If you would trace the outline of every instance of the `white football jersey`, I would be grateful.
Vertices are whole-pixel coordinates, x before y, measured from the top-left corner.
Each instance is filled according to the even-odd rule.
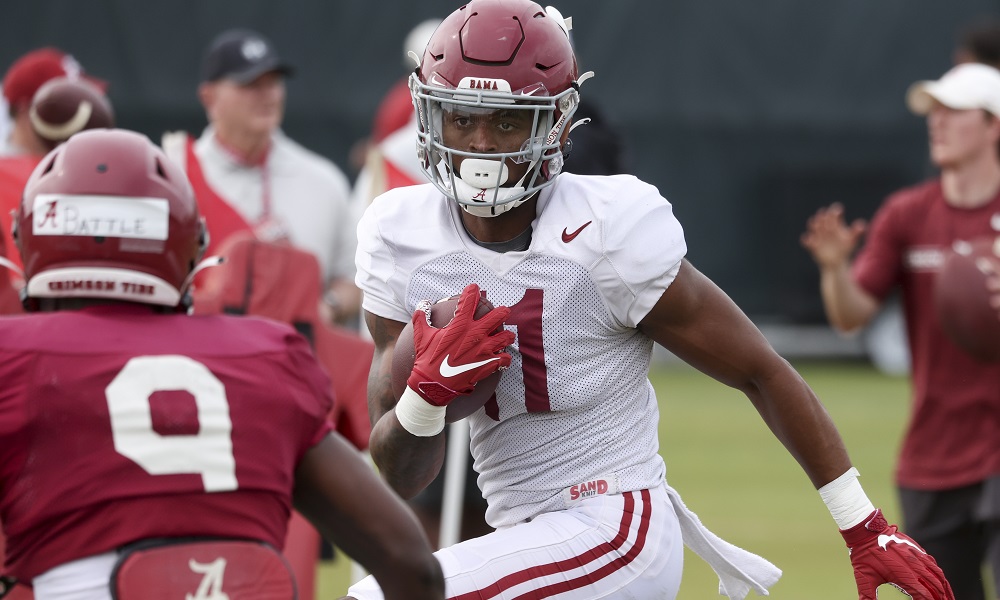
[[[588,481],[604,480],[621,492],[655,487],[663,483],[666,469],[658,451],[658,405],[648,374],[653,341],[635,328],[674,280],[686,251],[682,228],[668,203],[655,188],[631,176],[581,176],[565,173],[541,193],[528,250],[500,254],[477,245],[464,230],[457,205],[429,184],[391,190],[374,200],[358,227],[357,282],[364,292],[364,310],[386,318],[407,323],[420,300],[432,301],[458,294],[467,284],[477,282],[493,305],[513,308],[504,327],[516,333],[511,368],[503,373],[493,401],[470,417],[472,452],[479,485],[489,504],[487,520],[492,527],[505,527],[568,505],[568,490],[585,488]]]

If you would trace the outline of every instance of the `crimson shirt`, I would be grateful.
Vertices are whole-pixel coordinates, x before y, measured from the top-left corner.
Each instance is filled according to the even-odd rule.
[[[212,536],[262,540],[281,549],[290,513],[294,469],[306,451],[331,430],[326,418],[332,407],[329,381],[313,357],[306,341],[288,326],[253,317],[160,315],[143,306],[116,305],[0,319],[0,514],[7,536],[7,571],[24,581],[67,561],[107,551],[136,540],[161,537]]]
[[[0,265],[0,315],[21,313],[23,311],[18,293],[14,283],[14,278],[16,275],[3,265]],[[0,234],[0,255],[7,256],[6,243],[3,236]],[[13,254],[18,254],[15,250]]]
[[[13,221],[12,212],[18,209],[20,205],[24,188],[34,169],[43,157],[34,155],[17,155],[19,156],[0,157],[0,239],[0,245],[6,245],[5,256],[21,267],[20,257],[11,237],[11,233]]]
[[[939,179],[897,192],[889,197],[874,217],[865,243],[853,265],[853,275],[862,288],[879,299],[884,299],[897,284],[901,290],[912,362],[913,408],[902,446],[896,474],[897,484],[909,488],[939,490],[967,485],[1000,473],[1000,364],[986,364],[979,362],[956,346],[944,332],[937,317],[933,297],[934,279],[947,251],[955,241],[997,235],[1000,230],[1000,195],[982,207],[965,209],[947,205]]]

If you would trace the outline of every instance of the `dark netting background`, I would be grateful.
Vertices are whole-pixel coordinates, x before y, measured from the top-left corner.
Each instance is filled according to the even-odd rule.
[[[916,79],[937,78],[949,67],[959,31],[976,19],[1000,16],[1000,2],[985,0],[842,0],[821,3],[796,0],[645,0],[567,0],[557,6],[574,20],[574,39],[583,69],[597,72],[583,89],[625,138],[628,169],[656,185],[673,204],[686,229],[692,261],[722,286],[755,319],[795,324],[823,322],[815,268],[798,241],[805,220],[818,206],[838,200],[847,204],[849,217],[869,217],[888,191],[930,176],[923,120],[908,114],[903,100],[906,87]],[[4,68],[23,52],[44,45],[56,45],[74,54],[89,72],[108,80],[120,124],[158,138],[166,129],[199,132],[206,122],[196,96],[201,50],[216,33],[231,26],[247,26],[265,33],[299,72],[290,82],[285,130],[297,140],[334,160],[353,177],[348,161],[351,145],[367,134],[375,106],[391,84],[403,75],[402,39],[422,19],[445,16],[459,4],[445,1],[275,0],[36,0],[6,3],[0,25],[0,62]]]

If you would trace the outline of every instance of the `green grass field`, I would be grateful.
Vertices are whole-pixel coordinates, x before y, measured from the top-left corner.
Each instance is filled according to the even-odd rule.
[[[847,551],[830,515],[800,467],[770,433],[746,397],[685,366],[666,365],[655,369],[651,376],[659,397],[661,412],[660,440],[669,483],[681,493],[685,502],[711,530],[727,540],[765,557],[784,571],[782,579],[771,590],[771,599],[856,598],[857,594]],[[882,507],[891,523],[900,521],[892,480],[892,468],[908,410],[909,380],[883,375],[864,362],[809,362],[795,365],[829,409],[844,438],[854,463],[862,473],[862,483],[875,505]],[[694,600],[717,598],[718,579],[709,567],[694,554],[686,550],[684,576],[679,599]],[[317,585],[317,600],[337,598],[345,592],[348,580],[348,562],[342,558],[322,564]],[[885,592],[881,598],[895,597]]]

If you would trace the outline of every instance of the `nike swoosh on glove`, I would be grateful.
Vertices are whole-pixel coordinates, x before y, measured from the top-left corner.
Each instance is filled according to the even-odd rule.
[[[846,530],[840,530],[848,546],[860,600],[876,600],[876,591],[879,586],[887,583],[896,587],[916,600],[955,600],[951,588],[933,557],[908,536],[900,532],[896,526],[888,524],[880,509],[877,509],[860,523]]]
[[[455,316],[445,327],[439,329],[430,325],[428,314],[419,308],[413,315],[415,362],[406,385],[434,406],[445,406],[457,396],[471,393],[476,383],[497,371],[511,366],[511,356],[503,350],[515,341],[515,333],[504,330],[496,331],[510,314],[510,307],[497,307],[478,319],[473,318],[481,295],[477,284],[470,284],[463,291],[458,301]]]

